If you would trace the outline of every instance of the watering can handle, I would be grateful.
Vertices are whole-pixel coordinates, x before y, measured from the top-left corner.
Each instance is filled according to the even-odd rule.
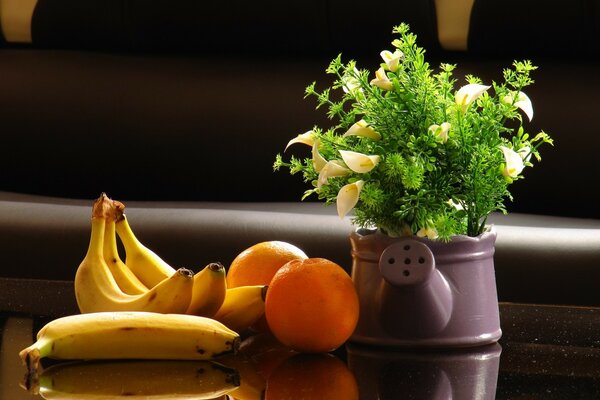
[[[433,253],[427,245],[414,239],[407,238],[396,242],[387,247],[381,254],[379,262],[379,266],[381,274],[388,283],[395,286],[417,285],[425,282],[430,279],[432,274],[435,269],[435,261]]]

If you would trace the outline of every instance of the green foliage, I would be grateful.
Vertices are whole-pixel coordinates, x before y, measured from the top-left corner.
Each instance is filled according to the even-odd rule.
[[[392,42],[394,50],[382,56],[384,62],[374,76],[368,71],[358,69],[354,60],[344,63],[340,54],[331,62],[325,71],[335,79],[331,87],[318,91],[314,82],[306,88],[305,95],[316,99],[318,109],[323,108],[335,125],[327,129],[314,127],[305,141],[297,141],[314,147],[310,157],[302,160],[292,156],[288,163],[278,154],[273,169],[287,168],[291,174],[302,173],[304,181],[312,186],[303,197],[314,195],[328,204],[339,202],[342,187],[359,181],[363,183],[354,207],[353,222],[359,226],[376,226],[391,235],[416,234],[433,238],[447,239],[458,234],[477,236],[483,232],[488,215],[495,211],[505,211],[504,201],[511,199],[509,185],[522,177],[522,168],[533,166],[531,159],[540,160],[539,147],[542,143],[553,144],[551,139],[544,131],[532,136],[525,131],[523,117],[532,112],[531,103],[522,90],[533,83],[530,75],[537,68],[528,61],[515,61],[512,66],[503,71],[504,82],[484,87],[480,79],[472,75],[466,76],[466,84],[459,88],[453,74],[455,65],[441,64],[435,72],[425,60],[425,51],[417,45],[416,37],[405,23],[392,29],[399,37]],[[371,169],[358,171],[342,159],[344,150],[375,157]],[[329,176],[322,164],[328,161],[345,172]],[[344,135],[349,129],[368,126],[373,134]]]

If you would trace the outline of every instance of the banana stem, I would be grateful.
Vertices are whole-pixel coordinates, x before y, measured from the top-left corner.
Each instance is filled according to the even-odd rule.
[[[104,218],[95,218],[93,217],[91,222],[92,226],[91,231],[91,236],[87,254],[87,256],[93,257],[91,256],[103,257],[104,236],[105,230],[105,222],[106,222]]]
[[[27,373],[28,377],[32,378],[37,376],[37,373],[40,367],[40,359],[49,355],[51,351],[52,347],[52,341],[45,339],[40,339],[28,347],[19,352],[19,356],[27,368]]]
[[[119,237],[125,246],[132,249],[140,245],[137,239],[128,223],[127,219],[123,213],[117,219],[115,226],[118,234],[119,232]]]
[[[116,235],[115,223],[112,221],[107,221],[105,225],[104,246],[105,254],[111,258],[120,258],[118,252],[118,248],[117,244]]]

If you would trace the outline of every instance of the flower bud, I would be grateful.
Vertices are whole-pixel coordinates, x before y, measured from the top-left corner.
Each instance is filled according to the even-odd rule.
[[[490,86],[479,84],[468,84],[463,86],[456,92],[455,96],[455,100],[456,104],[460,106],[464,112],[472,102],[476,100],[479,96],[490,88]]]
[[[375,140],[380,140],[382,136],[371,127],[365,121],[361,119],[361,120],[352,125],[343,136],[360,136],[369,138]]]
[[[379,155],[366,155],[358,152],[339,150],[340,153],[345,164],[353,171],[359,173],[365,173],[370,171],[379,163],[380,157]]]
[[[502,171],[503,176],[510,178],[515,178],[521,173],[524,168],[523,160],[519,154],[513,150],[505,146],[500,146],[500,148],[503,153],[505,159],[505,163],[504,167]]]
[[[344,218],[355,206],[358,202],[360,193],[364,184],[364,181],[360,180],[353,183],[348,184],[342,187],[339,191],[336,200],[336,205],[338,214],[340,218]]]

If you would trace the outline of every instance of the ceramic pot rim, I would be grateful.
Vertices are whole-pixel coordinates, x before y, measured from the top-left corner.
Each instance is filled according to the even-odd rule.
[[[436,246],[452,243],[474,243],[487,241],[492,239],[495,241],[497,233],[493,225],[488,225],[483,233],[474,237],[466,235],[458,235],[452,236],[450,240],[446,242],[439,240],[434,240],[414,235],[401,236],[395,237],[390,236],[384,233],[379,229],[356,228],[351,234],[352,238],[356,240],[369,240],[370,238],[383,237],[391,241],[407,238],[416,240]],[[363,234],[364,231],[367,234]]]
[[[476,237],[472,237],[465,235],[456,235],[446,242],[439,240],[433,240],[416,236],[391,237],[378,230],[371,230],[357,229],[352,232],[349,237],[352,245],[352,254],[355,256],[365,260],[378,261],[381,253],[384,249],[396,242],[407,239],[417,241],[425,244],[435,255],[437,262],[457,262],[465,258],[474,259],[480,259],[492,257],[495,251],[496,232],[490,225],[485,232]]]

